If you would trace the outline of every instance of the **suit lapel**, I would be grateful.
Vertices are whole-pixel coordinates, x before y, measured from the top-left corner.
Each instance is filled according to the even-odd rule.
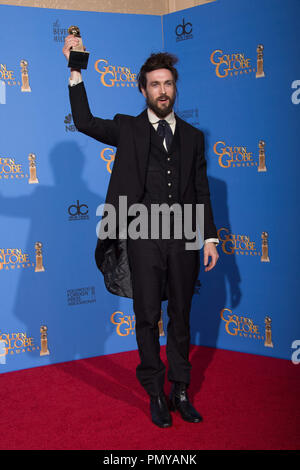
[[[147,164],[148,160],[150,144],[150,124],[148,119],[147,110],[144,110],[141,114],[135,117],[133,125],[134,127],[134,137],[136,152],[138,169],[142,186],[143,188],[145,181]]]
[[[185,191],[188,180],[189,175],[192,167],[193,157],[193,135],[189,126],[180,118],[175,114],[176,118],[176,126],[178,126],[180,141],[180,159],[181,164],[180,173],[180,192],[182,198]]]

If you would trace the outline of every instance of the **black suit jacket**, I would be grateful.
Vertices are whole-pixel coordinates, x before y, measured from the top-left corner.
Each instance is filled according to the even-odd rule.
[[[113,119],[103,119],[93,116],[90,110],[84,83],[73,86],[69,86],[69,93],[72,113],[75,126],[81,132],[103,143],[117,148],[115,159],[107,192],[105,203],[113,204],[116,209],[118,221],[118,213],[119,195],[127,195],[127,206],[140,202],[143,196],[150,145],[150,125],[146,110],[136,117],[117,113]],[[218,237],[213,219],[208,181],[206,171],[206,160],[204,154],[204,134],[180,118],[175,114],[179,132],[181,152],[180,193],[181,204],[204,204],[204,239]],[[98,239],[95,254],[97,266],[103,274],[106,287],[110,292],[120,296],[132,297],[131,278],[127,255],[127,240],[108,238],[104,240]],[[166,292],[161,300],[167,299]]]

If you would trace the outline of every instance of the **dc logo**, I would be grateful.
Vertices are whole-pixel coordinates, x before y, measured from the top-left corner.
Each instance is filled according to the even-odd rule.
[[[185,19],[184,18],[182,24],[177,25],[176,29],[175,27],[175,31],[177,38],[177,40],[186,39],[188,39],[192,37],[191,35],[192,31],[192,23],[189,22],[185,23]]]
[[[88,211],[88,206],[85,204],[79,204],[79,200],[77,200],[77,205],[74,204],[74,205],[69,206],[68,211],[69,215],[73,217],[87,215]],[[82,210],[83,207],[87,209],[86,210]]]

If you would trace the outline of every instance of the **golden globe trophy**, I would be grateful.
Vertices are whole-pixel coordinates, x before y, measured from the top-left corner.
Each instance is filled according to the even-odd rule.
[[[267,315],[264,321],[265,323],[265,341],[264,346],[267,347],[273,347],[272,339],[271,322],[271,318],[268,316]]]
[[[161,315],[160,319],[158,323],[159,331],[159,336],[165,336],[164,330],[163,327],[162,313],[163,313],[161,309]]]
[[[263,68],[263,52],[264,46],[262,45],[258,45],[257,48],[257,65],[256,78],[260,78],[265,77],[265,74]]]
[[[36,259],[36,263],[35,272],[44,272],[45,270],[44,266],[43,265],[42,246],[42,244],[41,242],[37,242],[35,243]]]
[[[29,162],[29,166],[30,176],[28,182],[30,184],[34,184],[39,183],[38,179],[36,175],[36,155],[32,153],[30,153],[28,157]]]
[[[262,232],[262,236],[261,234],[262,240],[262,252],[261,261],[264,262],[270,262],[270,260],[268,254],[268,233],[266,232]]]
[[[24,92],[31,92],[31,89],[29,85],[28,66],[28,62],[24,59],[20,61],[21,71],[22,82],[21,91]]]
[[[70,26],[68,29],[68,33],[72,35],[78,39],[79,40],[79,44],[77,46],[73,46],[70,51],[70,53],[68,67],[75,69],[87,69],[88,62],[89,56],[89,52],[85,51],[82,41],[82,40],[78,26]]]
[[[48,330],[47,326],[41,326],[40,329],[41,339],[41,343],[40,356],[49,355],[50,353],[48,348],[48,344],[47,331]]]
[[[263,172],[267,171],[265,161],[265,141],[261,140],[259,142],[259,161],[258,172]]]

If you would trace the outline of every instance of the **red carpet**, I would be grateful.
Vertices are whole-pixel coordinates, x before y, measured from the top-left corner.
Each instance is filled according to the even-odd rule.
[[[164,430],[157,427],[150,421],[148,397],[135,377],[135,368],[138,362],[138,351],[122,353],[8,373],[0,375],[1,414],[0,419],[0,449],[114,449],[146,450],[245,449],[300,449],[300,415],[299,411],[300,385],[300,366],[293,365],[290,361],[210,348],[192,346],[191,351],[192,379],[188,395],[205,420],[200,424],[190,424],[183,421],[177,413],[173,417],[173,426]],[[165,347],[161,347],[161,357],[166,362]],[[169,393],[170,385],[166,380],[165,392]]]

